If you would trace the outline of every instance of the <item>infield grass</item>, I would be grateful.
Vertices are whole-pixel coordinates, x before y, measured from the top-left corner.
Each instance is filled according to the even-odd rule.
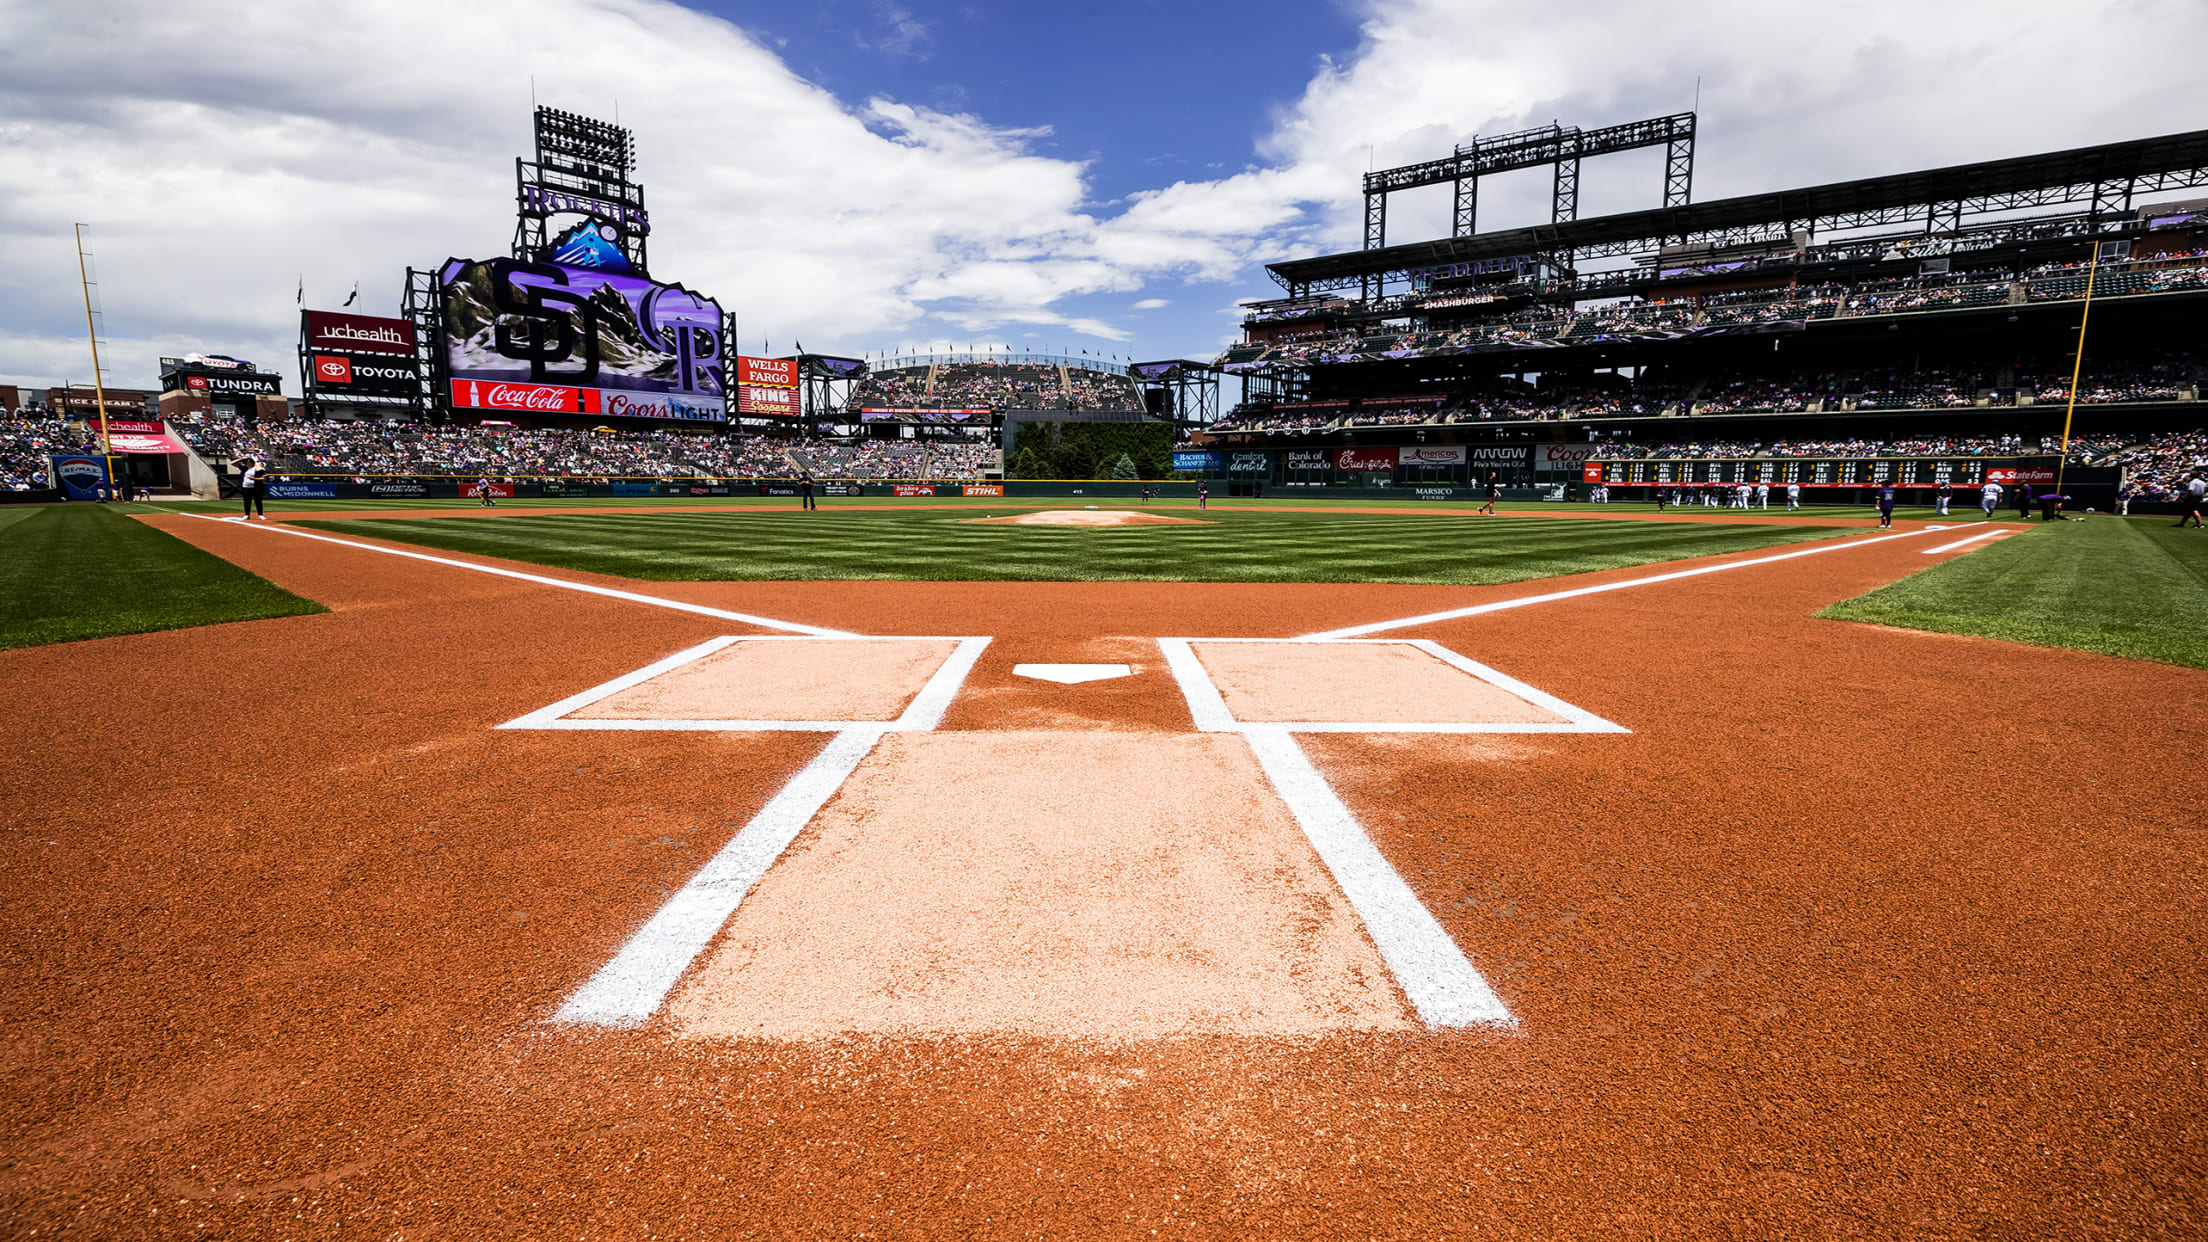
[[[2037,646],[2060,647],[2208,669],[2208,531],[2174,528],[2170,517],[2099,517],[2034,527],[1819,612],[1822,617],[2000,639]]]
[[[121,507],[78,504],[0,508],[0,649],[327,611],[223,560],[125,515]]]
[[[1478,516],[1466,510],[1449,514],[1319,513],[1216,508],[1203,514],[1185,506],[1164,510],[1212,525],[1076,529],[970,523],[988,510],[826,509],[814,514],[767,511],[514,515],[465,519],[405,518],[299,521],[302,527],[647,580],[927,580],[1313,582],[1495,584],[1639,565],[1845,535],[1836,529]]]

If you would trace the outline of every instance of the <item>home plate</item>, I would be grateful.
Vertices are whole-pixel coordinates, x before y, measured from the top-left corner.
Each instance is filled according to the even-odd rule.
[[[1132,670],[1125,664],[1087,663],[1024,663],[1014,665],[1014,675],[1069,685],[1130,676]]]

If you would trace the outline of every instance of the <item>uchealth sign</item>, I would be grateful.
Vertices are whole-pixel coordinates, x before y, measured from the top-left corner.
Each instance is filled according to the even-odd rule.
[[[410,320],[356,315],[346,313],[308,310],[302,312],[307,348],[311,352],[366,353],[410,356],[415,350],[414,329]]]
[[[1398,463],[1398,449],[1391,447],[1383,448],[1365,447],[1361,448],[1345,448],[1336,451],[1335,458],[1336,469],[1346,471],[1393,471]]]

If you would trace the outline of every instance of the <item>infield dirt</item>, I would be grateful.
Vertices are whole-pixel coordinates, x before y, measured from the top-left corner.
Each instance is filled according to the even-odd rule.
[[[626,1033],[548,1026],[546,1016],[821,746],[821,735],[498,732],[492,726],[740,626],[226,524],[177,518],[156,523],[334,612],[0,653],[10,701],[64,706],[10,716],[0,762],[12,861],[0,883],[7,949],[0,1217],[18,1234],[102,1236],[1122,1236],[2191,1236],[2207,1228],[2200,771],[2208,672],[1814,620],[1814,609],[1923,567],[1912,538],[1409,630],[1633,729],[1630,735],[1307,737],[1305,746],[1381,849],[1513,1009],[1515,1034],[1394,1030],[1122,1040],[1034,1033],[752,1039],[687,1036],[672,1018]],[[975,750],[932,769],[953,786],[996,732],[1038,728],[1195,738],[1152,635],[1283,636],[1537,593],[1552,583],[1491,587],[769,582],[621,585],[773,617],[882,634],[994,634],[933,744]],[[1067,688],[1013,676],[1015,662],[1126,661],[1134,676]],[[1073,886],[1052,915],[1080,917]]]

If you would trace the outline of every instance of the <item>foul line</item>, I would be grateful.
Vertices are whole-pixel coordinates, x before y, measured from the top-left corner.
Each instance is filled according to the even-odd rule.
[[[1996,529],[1979,533],[1951,543],[1925,550],[1922,554],[1932,555],[1955,551],[1980,540],[1992,539],[2015,533],[2006,529]]]
[[[656,1013],[665,996],[733,914],[744,896],[842,785],[890,727],[876,724],[848,728],[841,732],[764,807],[591,978],[555,1013],[554,1021],[617,1027],[640,1025]]]
[[[1498,601],[1456,609],[1302,635],[1294,641],[1319,641],[1357,637],[1391,630],[1448,621],[1510,609],[1716,573],[1914,537],[1928,532],[1920,530],[1864,539],[1840,539],[1791,552],[1676,571],[1644,577]],[[1984,523],[1964,523],[1968,526]]]
[[[858,637],[850,632],[778,620],[622,590],[338,538],[271,524],[258,529],[344,546],[548,586],[815,637]],[[181,512],[178,516],[251,527],[250,523]]]

